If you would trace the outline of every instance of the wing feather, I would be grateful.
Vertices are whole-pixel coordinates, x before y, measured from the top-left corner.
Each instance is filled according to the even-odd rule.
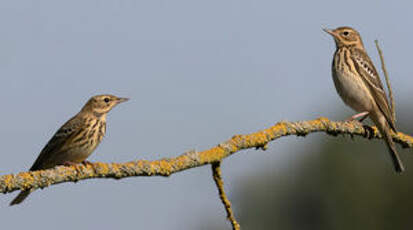
[[[374,98],[376,103],[386,118],[387,121],[393,130],[396,130],[395,125],[392,118],[392,115],[389,104],[388,99],[379,76],[375,67],[371,60],[368,56],[364,51],[357,48],[354,48],[351,53],[351,56],[354,61],[355,66],[361,77],[368,87]]]
[[[81,131],[83,119],[76,116],[66,122],[53,136],[42,150],[38,157],[30,169],[31,171],[50,168],[55,166],[52,161],[55,154],[59,154],[59,152],[64,151],[64,146],[65,148],[67,142],[77,135]]]

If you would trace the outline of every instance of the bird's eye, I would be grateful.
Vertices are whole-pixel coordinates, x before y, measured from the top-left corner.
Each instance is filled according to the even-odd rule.
[[[349,34],[349,32],[348,31],[344,31],[343,34],[344,36],[348,36]]]
[[[104,102],[108,103],[110,100],[110,99],[106,97],[105,99],[104,97]]]

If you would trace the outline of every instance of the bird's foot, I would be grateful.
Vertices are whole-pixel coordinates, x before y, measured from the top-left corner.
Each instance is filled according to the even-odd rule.
[[[65,166],[73,166],[77,165],[77,163],[69,161],[67,161],[62,164]]]
[[[363,135],[369,139],[372,139],[374,135],[374,130],[371,126],[365,125],[363,125],[363,127],[365,130],[365,135]]]
[[[87,160],[83,160],[85,161],[82,161],[82,164],[86,166],[87,165],[92,165],[93,163]]]

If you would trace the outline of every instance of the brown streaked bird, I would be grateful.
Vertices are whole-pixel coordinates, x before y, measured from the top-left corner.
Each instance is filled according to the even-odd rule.
[[[38,157],[30,169],[30,171],[40,170],[52,168],[58,165],[69,164],[75,164],[85,162],[89,155],[94,151],[101,141],[106,131],[106,117],[108,112],[117,105],[128,100],[127,98],[121,98],[111,95],[99,95],[91,97],[83,107],[80,112],[65,123],[54,135],[49,141],[40,153]],[[30,194],[31,190],[23,191],[9,204],[11,205],[15,205],[20,203]]]
[[[350,107],[360,113],[353,116],[352,118],[363,117],[361,120],[369,116],[376,126],[377,126],[385,141],[392,159],[395,170],[399,173],[404,172],[404,167],[398,154],[390,132],[397,132],[395,126],[388,100],[379,76],[373,63],[365,50],[361,37],[357,31],[349,27],[340,27],[333,30],[323,29],[335,39],[336,49],[332,65],[332,73],[335,86],[338,93],[344,102]]]

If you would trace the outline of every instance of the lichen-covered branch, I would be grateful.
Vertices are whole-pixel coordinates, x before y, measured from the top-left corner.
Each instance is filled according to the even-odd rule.
[[[218,162],[212,163],[212,166],[213,178],[217,186],[220,198],[224,206],[227,213],[227,218],[231,223],[233,230],[240,230],[240,226],[236,220],[233,213],[231,206],[231,204],[225,193],[221,170],[220,166],[221,162],[220,161]]]
[[[330,135],[346,134],[359,136],[369,138],[382,138],[375,127],[364,126],[357,121],[349,122],[335,122],[331,121],[326,118],[320,118],[315,120],[294,122],[283,121],[278,123],[271,127],[257,132],[245,135],[235,135],[230,139],[210,149],[203,151],[190,151],[174,158],[168,158],[152,161],[140,160],[123,163],[97,163],[82,165],[68,166],[59,166],[53,169],[19,173],[0,176],[0,192],[5,193],[9,193],[18,190],[37,189],[47,187],[51,185],[66,182],[75,182],[81,180],[96,178],[110,178],[119,179],[127,177],[142,176],[167,176],[185,170],[217,162],[243,149],[256,148],[266,149],[268,143],[281,137],[290,135],[303,136],[315,132],[324,132]],[[393,134],[394,141],[409,149],[413,146],[413,137],[407,135],[402,133]]]

